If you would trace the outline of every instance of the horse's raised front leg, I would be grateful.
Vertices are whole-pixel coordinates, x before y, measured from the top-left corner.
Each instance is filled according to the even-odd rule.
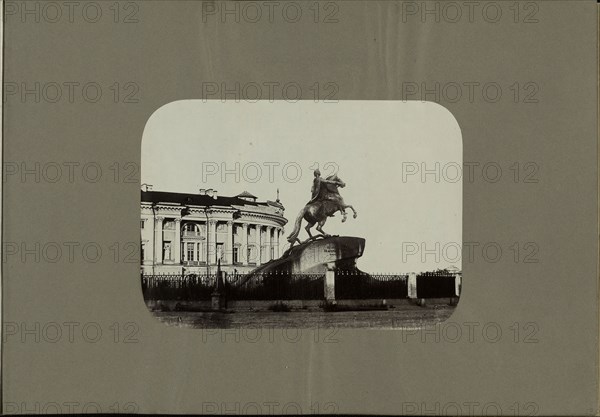
[[[353,217],[356,218],[357,218],[357,212],[353,207],[352,205],[346,205],[345,204],[344,209],[346,208],[350,208],[353,212]]]
[[[343,208],[339,210],[342,214],[342,223],[346,221],[347,219],[347,214]]]

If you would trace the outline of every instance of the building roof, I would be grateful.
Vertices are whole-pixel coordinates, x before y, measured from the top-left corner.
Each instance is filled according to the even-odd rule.
[[[246,198],[251,198],[256,200],[257,198],[257,197],[246,191],[245,191],[240,194],[239,194],[235,197]]]
[[[211,196],[207,195],[180,193],[157,191],[145,191],[141,190],[141,201],[147,203],[175,203],[183,205],[210,206],[230,206],[234,205],[241,206],[268,206],[268,202],[257,202],[239,198],[239,196],[234,197],[218,196],[216,199]]]

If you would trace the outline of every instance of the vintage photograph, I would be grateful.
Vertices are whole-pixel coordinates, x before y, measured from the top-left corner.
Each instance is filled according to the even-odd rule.
[[[332,103],[271,101],[245,102],[188,100],[169,104],[157,110],[147,122],[142,142],[141,184],[141,290],[148,309],[159,320],[168,325],[191,328],[272,327],[299,328],[332,327],[390,329],[418,328],[447,320],[459,303],[462,281],[462,142],[460,128],[450,112],[438,104],[423,102],[351,101]]]

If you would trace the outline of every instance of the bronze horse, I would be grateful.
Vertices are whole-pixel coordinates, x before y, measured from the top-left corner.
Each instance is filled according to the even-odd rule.
[[[298,237],[303,218],[308,223],[305,229],[309,236],[309,240],[314,239],[310,229],[317,223],[316,229],[323,237],[331,236],[323,231],[323,226],[326,222],[328,217],[332,217],[339,210],[342,214],[342,222],[346,221],[347,215],[345,209],[349,208],[354,212],[353,217],[357,218],[357,211],[350,205],[346,204],[338,191],[339,187],[343,188],[346,184],[336,175],[332,175],[326,178],[326,179],[335,183],[323,183],[320,188],[318,198],[313,202],[309,202],[300,212],[297,217],[295,224],[294,229],[287,239],[293,245],[297,242],[301,243]]]

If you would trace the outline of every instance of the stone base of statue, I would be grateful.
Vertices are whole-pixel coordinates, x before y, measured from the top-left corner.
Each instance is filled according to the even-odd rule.
[[[365,238],[342,236],[318,236],[314,238],[290,248],[279,258],[262,265],[250,272],[239,285],[247,287],[259,287],[276,288],[287,287],[294,280],[293,275],[323,276],[323,298],[327,305],[335,303],[335,286],[337,274],[344,273],[365,274],[358,270],[356,263],[357,259],[362,256],[365,248]]]
[[[265,264],[253,270],[250,274],[325,274],[329,271],[356,270],[356,260],[363,255],[365,244],[365,238],[345,236],[334,236],[324,237],[318,236],[316,238],[294,246],[284,253],[282,257]]]

